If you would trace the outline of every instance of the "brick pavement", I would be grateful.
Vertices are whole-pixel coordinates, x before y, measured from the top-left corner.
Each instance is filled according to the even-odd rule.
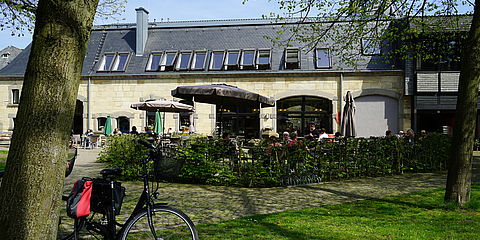
[[[160,184],[160,201],[180,209],[190,216],[195,223],[205,223],[215,221],[232,219],[257,214],[262,214],[313,207],[328,204],[336,204],[371,198],[380,198],[384,196],[445,187],[446,173],[424,173],[422,174],[408,174],[397,176],[359,179],[344,181],[315,184],[305,186],[264,188],[243,188],[216,186],[164,183]],[[81,149],[75,167],[72,173],[66,180],[66,192],[71,188],[73,181],[83,176],[97,176],[102,164],[95,162],[100,149],[88,150]],[[122,210],[122,214],[130,213],[142,189],[142,185],[135,182],[122,182],[127,189],[127,193]],[[124,214],[120,219],[128,217]]]

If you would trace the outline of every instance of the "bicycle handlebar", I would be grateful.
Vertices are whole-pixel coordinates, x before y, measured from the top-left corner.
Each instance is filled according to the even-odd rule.
[[[149,149],[154,149],[156,148],[153,144],[146,141],[142,139],[139,139],[138,142],[139,143]]]

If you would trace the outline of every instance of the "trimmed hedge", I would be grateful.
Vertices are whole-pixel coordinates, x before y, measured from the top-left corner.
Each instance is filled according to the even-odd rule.
[[[198,138],[185,141],[177,148],[168,150],[160,162],[162,167],[163,180],[168,181],[218,185],[257,187],[264,187],[305,184],[326,181],[364,177],[373,177],[397,174],[401,174],[405,172],[427,172],[445,170],[451,141],[450,136],[432,133],[419,139],[409,140],[405,138],[390,137],[386,138],[351,138],[331,140],[325,142],[309,141],[303,141],[291,146],[269,140],[245,141],[238,142]],[[146,153],[136,142],[125,136],[117,136],[107,141],[107,145],[100,158],[112,167],[124,167],[130,178],[134,178],[139,169],[140,164],[136,164]],[[168,166],[174,165],[176,169],[172,171]]]

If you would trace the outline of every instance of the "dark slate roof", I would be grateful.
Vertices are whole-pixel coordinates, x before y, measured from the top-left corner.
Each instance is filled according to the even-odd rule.
[[[144,56],[135,56],[135,24],[127,24],[96,26],[92,32],[82,72],[83,76],[135,75],[169,74],[173,72],[145,72],[150,52],[170,50],[208,50],[249,49],[272,48],[272,70],[256,70],[259,72],[281,72],[283,67],[284,47],[274,45],[266,36],[274,38],[278,36],[278,31],[282,31],[282,26],[263,19],[254,20],[239,20],[197,21],[149,23],[150,27]],[[101,59],[105,53],[113,52],[127,52],[131,53],[127,67],[124,72],[97,72]],[[303,51],[301,55],[301,69],[293,70],[297,72],[308,71],[328,71],[353,68],[341,62],[338,56],[332,55],[332,69],[314,70],[314,51],[307,52]],[[25,70],[30,47],[27,47],[11,64],[0,71],[0,76],[22,76]],[[355,69],[366,70],[376,69],[389,70],[391,66],[382,62],[378,56],[364,56]],[[224,73],[235,72],[251,72],[255,70],[239,70],[235,71],[220,71]],[[333,38],[329,43],[334,44]]]
[[[21,51],[23,50],[13,46],[8,46],[1,50],[0,51],[0,69],[1,69],[12,62],[16,57],[17,55],[21,53]],[[3,55],[6,54],[8,55],[4,59]]]

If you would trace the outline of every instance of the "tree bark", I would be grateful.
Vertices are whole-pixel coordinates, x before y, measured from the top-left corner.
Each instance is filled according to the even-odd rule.
[[[453,142],[450,156],[449,167],[445,196],[445,201],[455,203],[460,206],[464,206],[464,204],[470,201],[473,148],[475,133],[477,109],[478,95],[480,80],[480,11],[476,7],[475,9],[472,22],[466,44],[463,44],[462,65],[459,82],[458,99],[456,109],[456,125],[454,129]],[[476,6],[480,6],[480,0],[476,0]]]
[[[82,66],[98,0],[39,0],[36,14],[36,21],[31,51],[24,79],[23,87],[6,167],[6,172],[0,188],[0,239],[56,239],[58,223],[58,208],[63,187],[66,162],[67,146],[71,129]]]

